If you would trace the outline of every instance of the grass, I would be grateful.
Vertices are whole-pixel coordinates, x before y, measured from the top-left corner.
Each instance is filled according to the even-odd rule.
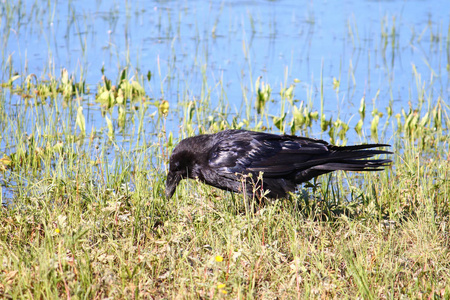
[[[393,189],[387,176],[369,178],[377,187],[381,203],[371,197],[353,208],[357,217],[348,217],[344,214],[333,215],[333,220],[319,221],[314,213],[304,214],[290,202],[278,202],[264,207],[254,214],[241,214],[228,195],[201,188],[198,194],[192,194],[188,188],[172,202],[166,202],[144,188],[131,192],[125,187],[115,190],[101,190],[90,184],[65,183],[63,191],[57,191],[63,187],[48,188],[47,196],[27,196],[20,204],[20,210],[2,209],[2,255],[3,263],[2,288],[4,296],[32,298],[38,297],[51,298],[65,297],[67,293],[77,298],[110,297],[118,298],[157,295],[162,298],[185,297],[215,297],[227,294],[238,298],[307,297],[334,297],[393,298],[418,296],[448,297],[449,291],[447,286],[449,271],[448,207],[435,208],[434,201],[441,203],[446,195],[427,191],[429,187],[408,183]],[[161,182],[149,182],[146,176],[140,174],[136,179],[136,186],[161,186]],[[382,208],[391,210],[390,219],[378,218]],[[79,177],[79,182],[87,182],[93,178],[88,174]],[[448,193],[449,188],[447,183],[438,187]],[[422,165],[426,168],[437,167],[432,165]],[[219,263],[216,256],[224,257]]]
[[[134,62],[134,45],[108,44],[111,60],[119,66],[115,76],[107,66],[95,78],[84,64],[75,70],[57,69],[50,56],[42,74],[31,73],[17,57],[2,50],[2,82],[0,88],[0,185],[2,200],[0,211],[0,298],[89,299],[237,298],[242,299],[342,298],[347,299],[450,298],[450,204],[449,108],[443,83],[449,44],[441,30],[428,23],[418,37],[412,27],[411,45],[423,43],[431,33],[428,70],[411,63],[407,100],[399,104],[394,97],[394,53],[402,52],[402,23],[393,16],[383,18],[374,51],[367,49],[368,83],[362,82],[358,58],[338,57],[339,72],[330,76],[331,63],[322,58],[319,80],[292,79],[294,66],[285,66],[283,83],[273,82],[266,73],[262,78],[253,63],[258,57],[252,37],[266,30],[273,42],[282,27],[273,16],[268,23],[257,13],[246,11],[252,38],[230,17],[230,23],[223,24],[229,7],[223,6],[207,31],[199,21],[193,27],[197,53],[190,64],[181,65],[174,33],[187,30],[181,26],[190,13],[157,10],[158,33],[167,32],[169,58],[157,58],[157,68],[148,72]],[[169,155],[180,138],[199,133],[216,132],[226,128],[239,128],[310,135],[341,144],[375,141],[392,144],[393,166],[382,172],[357,174],[340,172],[307,183],[288,199],[259,204],[254,200],[248,208],[244,196],[221,191],[192,180],[183,182],[170,202],[164,198],[165,177]],[[223,35],[233,36],[242,30],[244,38],[240,43],[243,61],[237,89],[242,91],[242,103],[236,104],[228,99],[233,92],[229,82],[231,74],[212,71],[211,41],[219,43]],[[362,48],[372,45],[353,17],[345,26],[349,47]],[[68,32],[91,29],[89,12],[76,19],[76,7],[69,4]],[[36,4],[31,8],[41,31],[47,30],[40,18],[58,19],[58,6],[43,13]],[[93,38],[88,34],[70,39],[81,48],[82,61],[87,60]],[[376,70],[378,63],[386,68],[387,85],[375,86]],[[12,26],[18,8],[6,2],[5,27]],[[111,9],[104,17],[118,32],[120,13]],[[310,7],[307,28],[311,29],[321,18]],[[127,6],[126,14],[142,18],[146,10]],[[330,98],[340,105],[337,114],[329,112]],[[352,116],[347,112],[345,96],[356,107]],[[388,105],[379,104],[386,92],[390,96]],[[127,34],[133,34],[133,22],[127,21]],[[367,93],[354,88],[367,83]],[[21,30],[33,30],[32,21]],[[310,30],[306,40],[316,41]],[[5,36],[2,42],[6,49],[9,39]],[[207,43],[199,42],[204,33]],[[111,32],[111,41],[118,37]]]
[[[52,100],[52,96],[33,96],[16,119],[3,114],[3,130],[10,133],[7,149],[16,149],[2,159],[4,195],[10,195],[0,212],[0,256],[1,260],[0,291],[4,298],[178,298],[211,298],[222,297],[245,298],[352,298],[449,297],[450,253],[448,230],[450,208],[447,201],[450,195],[448,144],[448,109],[442,101],[420,115],[416,108],[387,122],[393,128],[394,166],[383,172],[370,174],[354,174],[338,173],[312,182],[291,198],[262,205],[252,202],[257,210],[246,210],[242,196],[224,192],[190,181],[181,184],[173,200],[167,201],[163,198],[165,168],[170,149],[176,143],[171,134],[164,138],[165,117],[171,111],[167,103],[158,101],[159,121],[155,125],[163,129],[156,145],[118,147],[109,133],[101,135],[81,129],[77,115],[78,105],[61,105],[67,98],[67,83],[77,92],[85,85],[69,81],[63,71],[61,77],[50,80],[50,93],[60,105],[40,105],[43,98]],[[190,124],[207,131],[232,126],[223,120],[196,119],[195,115],[207,113],[205,100],[202,107],[192,103],[181,107]],[[142,92],[123,82],[117,86],[130,99]],[[54,117],[60,109],[71,112],[72,123]],[[39,89],[48,85],[44,80],[31,87],[31,95],[40,95]],[[22,86],[4,85],[13,93],[23,94]],[[24,136],[28,122],[40,124]],[[113,102],[112,107],[123,106],[124,101]],[[283,126],[289,129],[289,117],[285,117]],[[295,104],[286,99],[286,108]],[[271,119],[261,111],[261,119]],[[309,124],[321,122],[319,116]],[[304,109],[306,118],[312,112]],[[110,108],[105,107],[105,119]],[[119,95],[104,87],[106,92]]]

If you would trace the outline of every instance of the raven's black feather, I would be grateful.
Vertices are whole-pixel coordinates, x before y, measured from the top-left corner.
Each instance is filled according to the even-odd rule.
[[[324,141],[310,138],[287,135],[280,135],[242,130],[227,130],[215,134],[194,136],[183,140],[176,146],[170,158],[170,163],[166,186],[166,197],[171,198],[180,180],[187,178],[197,178],[205,183],[218,188],[230,191],[252,193],[254,188],[252,184],[262,171],[262,182],[257,186],[268,192],[267,196],[271,198],[279,198],[286,197],[288,193],[294,191],[297,185],[313,178],[336,170],[357,171],[377,171],[390,164],[392,160],[386,159],[367,159],[375,155],[384,154],[391,154],[391,152],[371,148],[385,147],[390,146],[385,144],[371,144],[339,147],[331,145]],[[252,174],[243,181],[242,175]]]

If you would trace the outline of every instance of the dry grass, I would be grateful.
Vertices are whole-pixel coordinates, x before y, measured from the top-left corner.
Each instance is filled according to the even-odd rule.
[[[345,189],[344,182],[350,186],[362,184],[362,190],[354,191],[354,201],[337,204],[335,199],[322,192],[328,181],[325,177],[317,190],[307,189],[309,200],[305,202],[305,196],[267,204],[252,212],[245,212],[241,196],[218,191],[190,181],[180,187],[173,201],[167,201],[153,195],[162,193],[165,176],[149,177],[138,165],[133,179],[136,189],[132,192],[124,186],[113,191],[90,183],[91,172],[79,172],[77,180],[44,187],[42,183],[51,179],[45,178],[38,184],[28,187],[26,192],[14,199],[14,204],[1,209],[0,244],[0,258],[2,262],[0,277],[0,293],[7,298],[140,298],[155,299],[178,298],[318,298],[449,298],[450,292],[448,285],[450,274],[449,212],[448,197],[450,185],[447,179],[449,162],[418,158],[397,153],[393,169],[379,174],[365,174],[363,180],[338,173],[330,184],[337,189]]]

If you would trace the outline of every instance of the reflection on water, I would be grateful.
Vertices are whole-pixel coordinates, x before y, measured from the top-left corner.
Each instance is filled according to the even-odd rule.
[[[231,107],[239,107],[242,100],[242,83],[249,86],[260,76],[274,87],[300,79],[302,83],[296,90],[297,98],[304,99],[309,88],[313,86],[313,98],[317,101],[320,78],[322,72],[327,110],[334,114],[341,113],[344,118],[350,118],[363,95],[370,100],[380,91],[378,99],[382,108],[391,100],[401,106],[416,98],[411,64],[415,64],[423,78],[435,77],[437,82],[434,88],[448,94],[447,54],[448,50],[446,34],[448,30],[450,3],[439,1],[323,1],[319,2],[275,1],[147,1],[128,3],[104,1],[61,2],[49,5],[44,1],[24,1],[19,9],[12,4],[3,3],[12,13],[2,15],[2,64],[5,71],[6,61],[11,54],[15,72],[40,74],[64,68],[71,73],[82,73],[88,84],[95,86],[101,79],[103,66],[107,77],[116,78],[120,70],[127,66],[145,74],[150,69],[155,75],[153,85],[147,88],[155,98],[161,97],[160,84],[164,85],[165,97],[173,103],[187,97],[198,97],[202,87],[203,76],[207,76],[209,86],[214,87],[221,78],[224,82],[224,91]],[[334,76],[340,79],[341,87],[337,96],[331,85]],[[102,118],[93,117],[90,122],[103,122]],[[194,95],[182,95],[186,87]],[[219,90],[210,99],[217,102]],[[3,82],[9,77],[6,71],[2,73]]]

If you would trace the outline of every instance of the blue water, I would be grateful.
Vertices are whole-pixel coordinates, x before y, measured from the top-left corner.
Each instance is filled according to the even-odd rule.
[[[87,123],[87,131],[106,129],[106,122],[95,99],[95,88],[101,81],[103,68],[105,75],[115,83],[122,68],[129,68],[129,79],[135,74],[145,76],[149,70],[153,74],[150,83],[145,83],[146,92],[155,100],[167,99],[171,106],[166,128],[177,136],[182,116],[180,103],[200,98],[205,92],[210,94],[211,108],[220,101],[228,106],[228,114],[242,116],[242,102],[245,96],[254,103],[255,99],[254,83],[259,76],[272,87],[273,102],[268,104],[271,115],[278,116],[280,112],[279,89],[297,81],[295,88],[295,100],[312,103],[314,109],[319,110],[322,84],[325,107],[324,112],[327,118],[342,119],[352,128],[358,120],[358,110],[361,98],[365,97],[369,112],[374,108],[386,113],[386,107],[392,105],[395,114],[416,106],[422,96],[424,102],[435,103],[439,97],[447,103],[449,95],[449,59],[450,1],[221,1],[52,1],[0,1],[2,42],[2,82],[7,81],[12,73],[16,72],[23,76],[18,81],[33,73],[44,80],[50,72],[58,76],[64,67],[78,79],[82,77],[91,89],[91,93],[82,99]],[[7,111],[20,101],[20,97],[10,97],[5,106]],[[157,112],[157,107],[151,106],[146,112],[146,119]],[[325,138],[317,125],[310,135]],[[340,80],[340,90],[333,89],[333,77]],[[158,130],[148,121],[146,130],[152,133]],[[370,122],[365,122],[365,135],[370,135]],[[413,65],[420,77],[414,75]],[[32,131],[33,121],[28,125]],[[211,109],[212,118],[216,112]]]
[[[394,114],[417,107],[420,102],[433,106],[439,99],[449,104],[450,24],[450,1],[297,1],[291,0],[269,1],[80,1],[4,1],[0,2],[1,61],[2,65],[0,80],[6,83],[15,72],[22,76],[14,84],[21,83],[28,74],[34,74],[41,80],[49,79],[49,74],[59,77],[64,68],[78,80],[83,77],[91,92],[65,106],[59,98],[57,106],[65,108],[60,121],[71,123],[74,129],[77,106],[82,104],[87,123],[86,133],[97,132],[96,144],[101,146],[91,154],[93,161],[107,142],[107,123],[95,98],[97,85],[101,83],[103,74],[116,84],[121,70],[127,67],[130,80],[135,75],[145,77],[149,71],[153,74],[150,83],[144,81],[145,92],[151,97],[150,102],[166,99],[171,105],[165,128],[179,138],[185,103],[203,98],[211,103],[203,117],[220,120],[221,105],[226,107],[227,116],[244,120],[243,101],[255,102],[254,84],[258,77],[272,87],[273,102],[267,103],[270,116],[281,116],[280,89],[296,82],[294,91],[297,102],[311,103],[314,110],[320,111],[321,91],[323,87],[324,113],[328,119],[341,119],[353,128],[359,119],[358,109],[362,98],[366,97],[367,115],[374,109],[382,111],[386,120],[386,107],[392,106]],[[160,149],[156,144],[162,126],[156,119],[158,107],[150,105],[144,115],[144,132],[135,137],[139,112],[129,112],[126,117],[133,120],[125,131],[116,130],[115,147],[109,149],[112,161],[120,149],[130,149],[137,144]],[[35,132],[36,118],[53,117],[56,104],[27,109],[22,98],[2,88],[2,105],[13,124],[22,124],[28,134]],[[0,143],[0,153],[8,155],[15,152],[13,134],[16,125],[5,124]],[[366,116],[362,137],[356,135],[353,129],[348,130],[348,143],[357,143],[370,138],[370,116]],[[316,122],[309,134],[313,137],[329,139]],[[12,198],[12,189],[2,188],[3,200]],[[380,140],[388,143],[392,141],[389,130]],[[339,91],[333,88],[333,78],[340,80]],[[266,120],[268,130],[277,131],[270,120]],[[111,116],[117,129],[117,109]]]

